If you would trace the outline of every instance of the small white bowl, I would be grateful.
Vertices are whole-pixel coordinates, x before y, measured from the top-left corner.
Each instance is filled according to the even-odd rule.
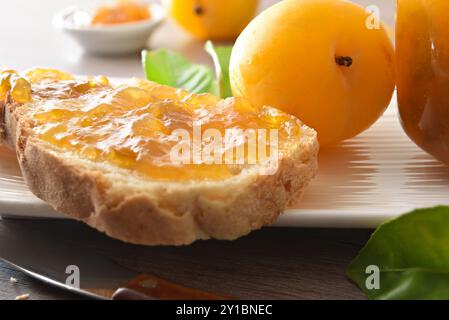
[[[87,52],[97,54],[105,54],[112,55],[136,52],[145,47],[149,38],[166,17],[165,10],[161,5],[155,4],[149,4],[149,8],[151,13],[151,18],[147,20],[113,25],[91,25],[91,18],[95,8],[87,7],[70,7],[55,16],[53,20],[54,27],[63,31],[74,38]]]

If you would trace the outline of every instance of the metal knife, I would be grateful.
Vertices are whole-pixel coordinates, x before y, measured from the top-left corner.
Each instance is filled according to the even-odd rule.
[[[164,280],[150,274],[140,274],[118,264],[106,257],[84,248],[70,247],[53,239],[51,234],[45,234],[33,229],[33,224],[25,221],[0,219],[0,259],[29,275],[46,283],[86,296],[97,299],[136,300],[224,300],[230,298],[197,290]],[[78,281],[75,277],[79,277]]]

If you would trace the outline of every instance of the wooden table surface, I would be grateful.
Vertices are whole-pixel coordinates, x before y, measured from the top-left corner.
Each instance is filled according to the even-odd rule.
[[[241,298],[290,298],[319,299],[336,298],[347,299],[364,297],[360,291],[344,277],[344,269],[366,241],[371,231],[361,230],[332,230],[267,228],[235,242],[201,242],[186,248],[147,248],[128,245],[109,239],[77,222],[59,221],[22,221],[45,233],[51,233],[62,241],[78,242],[80,246],[91,246],[111,256],[120,256],[130,268],[148,272],[188,285],[232,295]],[[117,57],[102,57],[86,55],[73,41],[52,29],[51,22],[52,15],[70,5],[102,1],[82,0],[36,1],[16,0],[2,3],[2,16],[0,20],[0,64],[20,70],[38,65],[57,68],[78,74],[104,74],[110,76],[142,76],[139,54]],[[0,299],[11,299],[22,293],[29,293],[31,299],[72,299],[78,297],[30,278],[0,261]],[[148,43],[151,48],[164,47],[178,50],[197,62],[209,61],[200,43],[181,31],[171,22],[167,22]],[[384,19],[391,22],[393,18],[390,1],[378,1]],[[277,1],[263,0],[261,9]],[[12,277],[17,278],[18,283],[14,285],[8,280]],[[371,0],[358,0],[364,4],[371,4]]]
[[[62,244],[70,251],[92,252],[119,263],[131,270],[150,274],[191,287],[244,299],[364,299],[363,293],[345,277],[344,270],[367,240],[371,232],[367,230],[343,230],[284,228],[266,228],[234,242],[216,241],[202,241],[186,247],[148,247],[129,245],[109,238],[81,223],[70,221],[44,221],[19,220],[15,221],[0,221],[0,232],[5,228],[2,224],[21,224],[21,230],[39,234],[55,243]],[[15,270],[6,264],[0,262],[0,299],[12,299],[21,294],[30,294],[30,299],[75,299],[80,297],[55,288],[50,287]],[[19,281],[15,284],[9,282],[11,276]]]

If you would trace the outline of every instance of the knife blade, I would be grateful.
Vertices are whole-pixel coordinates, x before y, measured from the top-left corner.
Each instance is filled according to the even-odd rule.
[[[153,300],[223,300],[231,298],[190,288],[147,274],[140,274],[121,265],[97,252],[92,251],[87,248],[81,248],[56,241],[51,234],[43,234],[33,228],[33,223],[25,223],[19,220],[10,220],[0,219],[0,259],[22,271],[32,277],[54,286],[89,297],[99,299],[138,300],[142,299]]]

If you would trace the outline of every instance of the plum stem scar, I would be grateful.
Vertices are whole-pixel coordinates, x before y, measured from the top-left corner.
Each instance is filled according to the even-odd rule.
[[[196,15],[201,16],[204,12],[203,6],[202,6],[200,1],[199,1],[195,4],[194,9],[194,11]]]
[[[338,65],[348,67],[352,66],[353,62],[352,58],[348,56],[336,56],[335,59],[335,61]]]

